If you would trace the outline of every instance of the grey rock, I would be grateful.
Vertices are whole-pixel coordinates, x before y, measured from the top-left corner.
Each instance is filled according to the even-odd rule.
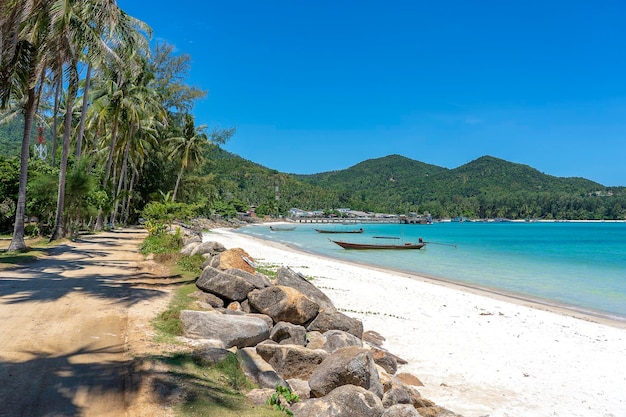
[[[423,417],[412,405],[408,404],[397,404],[387,408],[381,417]]]
[[[196,247],[200,245],[200,243],[201,242],[192,240],[183,247],[180,251],[181,254],[188,256],[190,256],[192,252]]]
[[[282,378],[287,379],[291,378],[308,379],[314,371],[324,360],[329,354],[323,350],[312,350],[299,345],[289,345],[267,344],[263,343],[256,346],[256,351],[266,362],[270,364],[273,368]]]
[[[352,385],[343,385],[335,389],[322,398],[316,398],[307,400],[293,404],[290,408],[296,417],[381,417],[384,411],[381,400],[371,392],[361,387]]]
[[[301,274],[292,270],[288,267],[281,267],[278,272],[276,284],[279,285],[288,286],[296,289],[304,294],[319,305],[321,310],[332,312],[336,310],[334,305],[330,298],[309,281]]]
[[[295,324],[303,324],[309,321],[315,317],[319,310],[319,305],[294,288],[283,286],[273,286],[264,289],[251,291],[248,295],[248,299],[251,306],[262,313],[272,317],[275,323],[282,321],[286,321]]]
[[[272,286],[272,284],[269,279],[265,275],[257,273],[250,273],[240,269],[232,268],[225,271],[227,273],[243,278],[257,289],[261,289]]]
[[[191,252],[190,255],[192,256],[198,254],[205,254],[207,253],[213,255],[225,251],[226,249],[221,243],[212,241],[209,241],[198,244]]]
[[[321,397],[326,395],[331,391],[340,386],[349,384],[362,387],[372,392],[381,399],[383,395],[383,388],[379,378],[376,366],[368,349],[352,346],[339,349],[325,359],[314,371],[309,378],[309,383],[313,397]]]
[[[386,408],[390,407],[396,404],[411,404],[412,402],[411,397],[408,391],[404,388],[397,386],[393,386],[389,391],[385,392],[382,399],[383,405]]]
[[[200,276],[196,281],[196,286],[202,290],[216,295],[230,301],[242,301],[247,298],[248,293],[254,289],[254,286],[242,278],[219,270],[209,266],[205,268]]]
[[[280,344],[292,344],[305,346],[306,342],[306,330],[303,326],[297,325],[287,322],[278,322],[272,329],[270,335],[270,339],[275,341]]]
[[[250,346],[254,346],[269,337],[270,329],[266,322],[260,318],[243,315],[231,315],[208,312],[187,310],[183,310],[180,315],[184,328],[184,335],[189,338],[208,339],[214,339],[221,340],[226,348],[235,346],[239,348]]]
[[[322,332],[316,331],[307,332],[307,341],[305,346],[310,349],[322,349],[326,342],[326,338]]]
[[[268,363],[257,353],[255,348],[251,347],[247,347],[238,351],[238,354],[241,360],[241,365],[245,374],[261,387],[272,389],[272,393],[278,383],[283,386],[289,386],[285,380],[278,375],[269,363]]]
[[[372,355],[375,363],[380,366],[388,373],[391,375],[395,374],[397,372],[398,364],[396,357],[388,352],[384,350],[378,348],[372,347]]]
[[[307,331],[313,331],[315,330],[324,333],[330,330],[341,330],[352,334],[358,338],[362,338],[363,329],[363,325],[360,320],[350,317],[338,311],[333,312],[321,311],[317,316],[307,327]]]
[[[327,352],[332,353],[341,348],[349,346],[354,346],[363,347],[362,340],[351,334],[340,330],[330,330],[323,334],[327,341],[323,344],[322,349],[326,350]]]
[[[302,379],[295,378],[291,378],[286,380],[291,388],[292,392],[298,395],[300,398],[302,400],[310,398],[310,388],[307,381]]]

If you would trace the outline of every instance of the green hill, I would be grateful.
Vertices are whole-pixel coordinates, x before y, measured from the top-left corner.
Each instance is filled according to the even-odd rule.
[[[209,192],[224,201],[236,201],[245,206],[257,206],[261,213],[285,213],[293,207],[309,210],[326,210],[348,207],[355,210],[403,214],[412,213],[429,213],[435,217],[447,217],[464,216],[478,218],[506,217],[511,218],[585,219],[624,219],[626,211],[626,187],[607,187],[583,178],[563,178],[547,175],[529,166],[510,162],[487,155],[453,169],[449,169],[413,160],[400,155],[393,155],[364,161],[346,169],[309,175],[297,175],[282,173],[242,158],[217,147],[211,147],[206,163],[195,172],[197,177],[210,178],[215,190]],[[15,129],[0,126],[0,136],[5,157],[15,153],[20,139]]]

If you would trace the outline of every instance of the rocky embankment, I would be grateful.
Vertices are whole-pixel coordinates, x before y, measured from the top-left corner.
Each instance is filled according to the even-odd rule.
[[[374,331],[364,331],[362,322],[337,310],[330,299],[302,275],[286,267],[280,267],[275,280],[256,272],[254,261],[242,248],[227,249],[217,242],[201,242],[196,238],[184,246],[183,252],[187,254],[202,254],[207,258],[197,282],[198,310],[187,310],[180,313],[184,326],[184,337],[191,343],[209,360],[219,360],[234,352],[240,357],[245,373],[260,386],[248,394],[253,401],[261,405],[275,392],[277,384],[288,388],[300,396],[300,401],[292,405],[284,404],[298,417],[343,416],[376,417],[457,416],[451,412],[422,397],[417,389],[421,384],[416,376],[401,372],[401,368],[406,362],[383,347],[384,338]]]

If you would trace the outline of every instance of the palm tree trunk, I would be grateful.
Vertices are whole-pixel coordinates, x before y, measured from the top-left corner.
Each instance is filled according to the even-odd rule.
[[[52,161],[52,166],[56,166],[57,139],[57,125],[60,96],[62,87],[62,80],[60,74],[56,82],[55,91],[54,107],[53,114],[53,130],[52,128],[53,136]]]
[[[107,189],[107,185],[111,172],[112,165],[114,156],[114,152],[117,139],[118,123],[117,117],[115,117],[113,123],[109,153],[107,161],[107,165],[103,181],[103,185],[104,189]],[[104,226],[104,215],[102,207],[99,207],[97,217],[95,229],[98,230],[103,230]]]
[[[119,203],[118,197],[121,193],[123,184],[126,174],[128,160],[128,156],[130,147],[130,141],[128,140],[125,148],[119,180],[118,185],[117,192],[115,196],[115,200],[114,209],[112,215],[112,223],[115,224],[116,220]]]
[[[84,132],[84,128],[86,116],[88,101],[88,94],[91,75],[92,67],[90,62],[87,68],[85,83],[83,90],[83,97],[79,129],[76,146],[76,160],[80,159],[82,150],[82,144]]]
[[[178,174],[176,182],[171,201],[174,202],[176,197],[177,192],[179,185],[183,172],[183,168],[181,165],[181,168]]]
[[[130,182],[126,207],[124,211],[124,220],[123,220],[125,224],[128,224],[129,215],[133,190],[134,186],[134,182],[136,178],[137,174],[137,170],[133,170]]]
[[[24,122],[24,128],[21,151],[18,199],[16,209],[16,214],[12,239],[7,251],[18,251],[27,249],[24,238],[24,223],[26,200],[26,191],[29,155],[30,138],[32,129],[32,123],[34,118],[36,97],[35,90],[34,86],[28,89],[28,97],[25,109]]]
[[[51,236],[50,241],[56,240],[65,236],[64,212],[65,204],[65,184],[67,169],[67,163],[69,152],[69,147],[71,135],[72,111],[73,103],[77,88],[76,81],[70,80],[67,97],[66,104],[65,122],[62,149],[62,157],[60,165],[57,205],[55,221],[55,227]]]

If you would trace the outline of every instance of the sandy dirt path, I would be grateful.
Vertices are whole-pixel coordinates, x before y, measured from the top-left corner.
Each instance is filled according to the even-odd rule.
[[[145,369],[140,369],[146,362],[136,358],[143,358],[156,348],[152,341],[151,319],[164,309],[169,299],[170,289],[154,263],[144,260],[137,247],[146,234],[143,229],[121,229],[115,231],[84,237],[75,242],[69,242],[52,249],[50,254],[32,263],[23,266],[0,269],[0,416],[110,416],[169,415],[168,410],[152,395]]]

